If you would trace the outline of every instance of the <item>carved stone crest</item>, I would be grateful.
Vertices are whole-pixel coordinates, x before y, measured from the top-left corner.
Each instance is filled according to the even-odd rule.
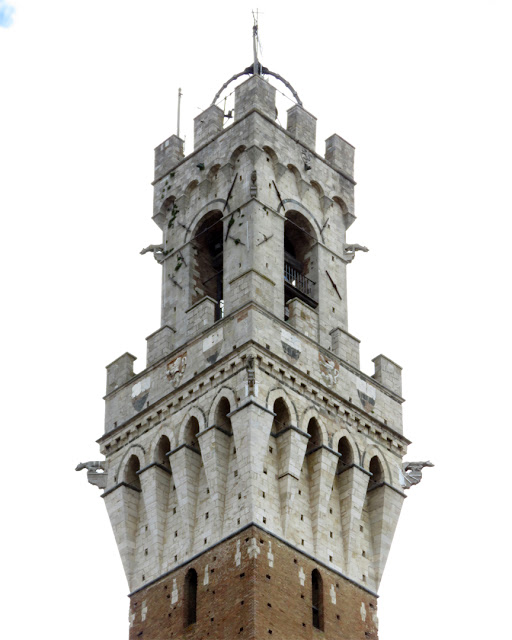
[[[322,378],[323,383],[327,386],[332,387],[336,386],[339,375],[339,364],[323,355],[324,354],[319,353],[319,357],[320,371]]]
[[[167,364],[167,370],[166,375],[168,379],[175,388],[178,387],[183,377],[186,368],[187,360],[187,356],[186,352],[181,354],[175,358]]]

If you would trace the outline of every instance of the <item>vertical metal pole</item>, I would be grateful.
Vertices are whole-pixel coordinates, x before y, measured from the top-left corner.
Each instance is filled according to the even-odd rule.
[[[181,97],[182,95],[181,88],[179,88],[178,95],[178,99],[177,118],[177,136],[179,139],[180,133],[180,117]]]
[[[253,10],[254,25],[253,26],[253,52],[254,58],[253,73],[259,75],[260,75],[260,69],[257,52],[258,25],[258,10],[256,10],[256,15]]]

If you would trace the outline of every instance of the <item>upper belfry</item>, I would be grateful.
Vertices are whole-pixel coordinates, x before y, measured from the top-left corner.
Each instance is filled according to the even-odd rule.
[[[403,486],[417,481],[401,464],[408,442],[402,430],[401,368],[383,354],[375,357],[372,377],[359,370],[359,340],[348,332],[346,268],[362,245],[346,244],[346,231],[354,220],[354,148],[336,134],[327,139],[324,157],[316,153],[316,118],[297,103],[289,110],[286,130],[276,122],[275,93],[255,55],[255,73],[236,87],[233,120],[214,103],[194,120],[194,150],[184,157],[182,140],[173,135],[156,148],[153,218],[162,232],[161,243],[147,247],[163,270],[161,326],[147,338],[146,368],[134,375],[133,356],[126,353],[107,367],[105,434],[98,440],[106,462],[87,463],[89,480],[101,487],[131,591],[130,637],[239,637],[310,638],[314,628],[333,638],[377,637],[376,595],[404,498]],[[288,612],[277,619],[271,611]]]

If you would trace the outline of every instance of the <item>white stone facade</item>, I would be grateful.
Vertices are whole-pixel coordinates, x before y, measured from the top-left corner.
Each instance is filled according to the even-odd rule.
[[[398,475],[408,442],[402,434],[401,368],[383,355],[375,358],[375,374],[371,377],[359,371],[359,341],[347,332],[345,232],[354,219],[353,147],[338,136],[329,137],[325,159],[315,153],[315,118],[297,105],[290,110],[288,131],[275,124],[274,89],[260,76],[253,76],[236,89],[235,122],[223,130],[217,107],[210,107],[196,122],[196,150],[182,159],[182,142],[174,136],[157,148],[154,217],[163,234],[162,327],[148,338],[147,368],[134,377],[133,356],[127,353],[108,366],[105,431],[99,442],[109,468],[104,497],[131,591],[135,590],[253,522],[374,592],[378,588],[404,498]],[[198,230],[205,219],[222,231],[222,263],[213,274],[223,298],[220,306],[205,278],[204,242]],[[285,250],[297,275],[284,274]],[[273,564],[272,548],[264,552]]]

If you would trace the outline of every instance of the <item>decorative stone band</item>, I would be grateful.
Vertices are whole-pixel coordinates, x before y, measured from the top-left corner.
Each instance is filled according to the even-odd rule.
[[[111,488],[105,491],[104,492],[104,493],[99,497],[104,498],[111,493],[112,493],[121,487],[124,486],[137,492],[141,493],[143,491],[142,490],[130,484],[123,481]]]
[[[313,561],[320,566],[337,575],[376,598],[379,598],[378,594],[370,589],[365,585],[358,582],[349,577],[334,567],[320,560],[314,556],[295,546],[285,539],[270,531],[258,523],[254,522],[250,522],[213,544],[203,549],[198,553],[188,558],[168,571],[162,574],[153,580],[148,582],[139,588],[128,594],[129,598],[164,578],[172,574],[184,566],[191,564],[205,553],[219,546],[225,542],[239,535],[251,527],[255,527],[292,549],[296,552]]]
[[[138,476],[139,475],[151,468],[153,467],[157,467],[169,474],[172,474],[171,470],[163,465],[157,462],[153,462],[136,472]]]
[[[167,457],[169,457],[181,450],[181,449],[186,448],[194,452],[195,453],[200,454],[200,451],[196,448],[192,446],[185,443],[181,445],[180,445],[171,451],[166,454]]]
[[[321,449],[325,449],[326,450],[337,457],[341,459],[343,457],[340,453],[325,445],[320,445],[306,452],[306,456],[310,455],[317,451]]]
[[[307,438],[307,439],[311,438],[311,435],[303,431],[297,427],[293,425],[289,425],[277,433],[271,433],[270,435],[274,437],[275,438],[277,438],[285,434],[287,431],[292,430]]]
[[[371,477],[372,476],[371,472],[370,472],[359,465],[353,463],[349,465],[348,465],[341,470],[341,471],[337,472],[337,475],[340,475],[345,472],[355,467],[361,471],[365,474]]]
[[[374,491],[375,490],[383,486],[387,486],[388,487],[404,498],[407,498],[407,496],[404,492],[397,488],[387,482],[383,481],[384,482],[379,483],[372,487],[368,487],[368,492]]]
[[[251,404],[266,412],[275,417],[275,413],[254,400],[251,396],[244,403],[235,409],[226,416],[230,418]]]
[[[213,429],[216,429],[220,431],[229,437],[232,437],[233,434],[221,427],[216,425],[212,425],[208,427],[197,433],[197,437],[199,438],[207,433]]]

